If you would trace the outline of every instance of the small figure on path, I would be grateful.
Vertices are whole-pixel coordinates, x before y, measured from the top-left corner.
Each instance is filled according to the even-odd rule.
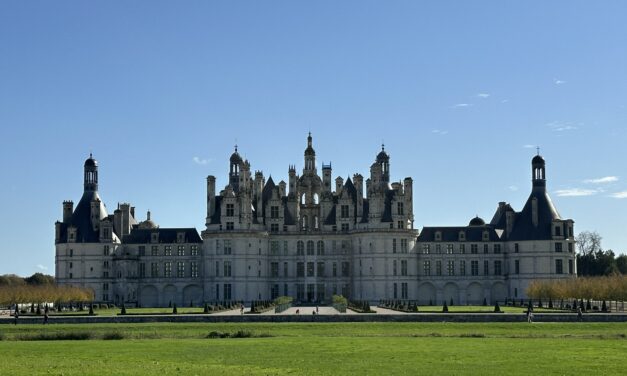
[[[314,309],[312,312],[312,315],[316,316],[314,315],[316,315],[316,311]]]
[[[244,314],[244,308],[245,308],[243,304],[241,304],[240,309],[240,314]]]
[[[300,309],[297,309],[296,312],[297,315],[300,314]]]
[[[44,319],[43,324],[45,324],[43,325],[48,324],[48,318],[49,320],[48,312],[45,312],[44,315]]]
[[[17,305],[16,306],[16,307],[14,315],[14,325],[17,325],[19,316],[19,309]]]
[[[580,306],[577,310],[577,313],[578,321],[582,321],[583,317],[582,310]]]
[[[320,313],[319,312],[319,308],[320,307],[316,306],[316,314]]]

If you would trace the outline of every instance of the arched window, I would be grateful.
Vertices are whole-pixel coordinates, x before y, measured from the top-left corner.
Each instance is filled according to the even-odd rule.
[[[310,240],[310,241],[307,242],[307,255],[314,255],[314,242]]]
[[[318,241],[317,244],[317,255],[324,255],[324,242],[322,241]]]
[[[319,229],[319,223],[318,216],[314,216],[314,227],[315,229]]]
[[[304,192],[301,197],[301,204],[304,205],[306,204],[306,195]]]
[[[316,192],[313,196],[313,200],[314,204],[318,205],[319,203],[319,196]]]
[[[302,224],[301,228],[304,230],[306,230],[308,227],[308,218],[306,215],[302,217]]]
[[[298,241],[297,244],[297,255],[304,255],[304,242],[302,241]]]

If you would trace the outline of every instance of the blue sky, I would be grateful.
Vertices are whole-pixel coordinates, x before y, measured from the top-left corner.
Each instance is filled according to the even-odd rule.
[[[627,133],[627,5],[624,1],[432,2],[404,1],[226,1],[222,2],[94,1],[1,1],[0,6],[0,201],[4,213],[0,218],[0,273],[31,274],[38,271],[54,274],[54,222],[61,217],[62,200],[79,200],[82,192],[82,163],[91,150],[100,163],[100,194],[111,212],[118,202],[131,202],[143,218],[147,209],[162,227],[192,226],[202,231],[205,209],[205,176],[217,175],[219,188],[225,186],[229,156],[235,143],[256,169],[278,181],[286,178],[289,163],[302,170],[307,131],[312,131],[319,163],[332,161],[335,175],[367,174],[383,140],[391,156],[392,179],[414,178],[416,226],[465,224],[476,214],[489,220],[500,200],[521,209],[530,191],[530,161],[538,145],[547,160],[548,187],[561,216],[575,219],[577,231],[596,230],[603,236],[603,247],[626,252],[627,172],[625,165]]]

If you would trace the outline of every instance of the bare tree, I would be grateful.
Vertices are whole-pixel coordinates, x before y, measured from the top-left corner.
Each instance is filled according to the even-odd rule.
[[[594,231],[583,231],[577,235],[575,240],[580,254],[584,256],[592,255],[601,250],[601,243],[602,237],[598,232]]]

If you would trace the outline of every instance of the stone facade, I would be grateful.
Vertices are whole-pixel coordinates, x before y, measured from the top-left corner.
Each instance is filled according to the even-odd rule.
[[[331,164],[323,166],[319,175],[311,133],[304,154],[304,168],[299,176],[294,165],[288,168],[288,182],[266,179],[259,170],[252,174],[250,162],[242,158],[236,149],[229,161],[228,184],[217,193],[215,176],[207,176],[206,227],[200,235],[194,228],[161,228],[152,221],[149,212],[145,221],[139,222],[131,204],[120,204],[110,216],[98,193],[98,163],[91,157],[85,162],[84,193],[75,209],[71,201],[63,202],[63,220],[56,223],[56,277],[59,284],[74,284],[94,289],[97,301],[143,306],[196,305],[215,300],[256,300],[288,295],[302,302],[326,302],[335,294],[363,300],[398,299],[419,300],[422,304],[453,300],[456,305],[511,297],[524,297],[524,289],[531,280],[562,278],[574,275],[573,221],[561,219],[546,193],[545,163],[538,155],[533,162],[533,191],[526,206],[518,213],[505,203],[500,204],[492,221],[488,225],[477,217],[466,227],[427,227],[420,233],[414,229],[412,178],[391,182],[390,157],[383,147],[371,167],[368,180],[359,174],[333,180]]]

